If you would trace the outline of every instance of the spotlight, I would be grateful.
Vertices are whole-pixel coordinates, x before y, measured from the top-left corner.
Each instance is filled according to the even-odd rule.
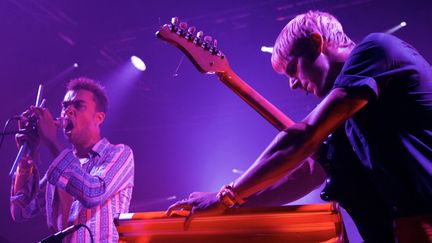
[[[406,26],[408,24],[404,21],[401,22],[401,23],[387,30],[386,33],[392,34],[402,28]]]
[[[272,53],[273,49],[273,47],[262,46],[261,49],[262,52],[268,53]]]
[[[78,63],[74,63],[73,66],[74,68],[78,68],[79,64],[78,66]]]
[[[236,168],[232,169],[232,172],[236,174],[242,174],[245,172],[243,170],[235,169]]]
[[[145,71],[146,70],[146,66],[145,64],[139,57],[135,56],[131,56],[131,61],[135,68],[141,71]]]

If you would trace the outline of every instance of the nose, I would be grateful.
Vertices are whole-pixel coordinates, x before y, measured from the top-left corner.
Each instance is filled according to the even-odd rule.
[[[301,83],[299,79],[295,78],[290,78],[290,88],[293,90],[299,88],[301,85]]]
[[[63,112],[64,115],[69,116],[69,117],[73,115],[73,106],[71,105],[67,107]]]

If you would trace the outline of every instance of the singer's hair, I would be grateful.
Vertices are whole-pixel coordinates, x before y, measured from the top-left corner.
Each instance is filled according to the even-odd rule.
[[[334,16],[328,13],[319,11],[308,11],[307,13],[298,15],[289,22],[280,33],[276,40],[273,50],[271,59],[272,65],[275,71],[282,74],[285,73],[289,61],[287,57],[295,51],[297,44],[303,40],[307,40],[311,34],[316,33],[320,34],[327,46],[338,47],[350,47],[356,45],[344,32],[341,24]]]
[[[102,112],[107,113],[108,103],[107,95],[103,86],[98,82],[92,79],[85,77],[80,77],[75,79],[70,80],[70,81],[67,86],[67,90],[74,90],[72,91],[85,90],[89,91],[93,94],[93,98],[96,104],[96,108],[98,112]]]

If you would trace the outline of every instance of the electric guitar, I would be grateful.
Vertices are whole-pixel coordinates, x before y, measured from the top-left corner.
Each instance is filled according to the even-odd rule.
[[[220,80],[239,96],[276,128],[281,131],[295,123],[281,111],[262,96],[245,82],[230,68],[227,57],[217,48],[217,40],[212,40],[212,36],[203,36],[203,32],[199,31],[195,36],[196,27],[187,27],[187,23],[183,22],[180,23],[178,18],[174,16],[170,24],[163,25],[156,33],[157,37],[179,48],[190,60],[200,72],[208,74],[214,74],[218,76]]]

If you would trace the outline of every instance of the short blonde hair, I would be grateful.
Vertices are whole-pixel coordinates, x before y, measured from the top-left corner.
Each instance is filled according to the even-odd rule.
[[[323,38],[327,46],[340,47],[345,47],[354,46],[355,44],[344,32],[341,24],[334,16],[326,12],[314,11],[308,11],[307,13],[298,15],[288,23],[280,33],[276,40],[273,50],[271,60],[274,70],[279,73],[285,73],[288,63],[288,56],[292,53],[294,46],[299,40],[307,38],[313,33],[319,33]]]

